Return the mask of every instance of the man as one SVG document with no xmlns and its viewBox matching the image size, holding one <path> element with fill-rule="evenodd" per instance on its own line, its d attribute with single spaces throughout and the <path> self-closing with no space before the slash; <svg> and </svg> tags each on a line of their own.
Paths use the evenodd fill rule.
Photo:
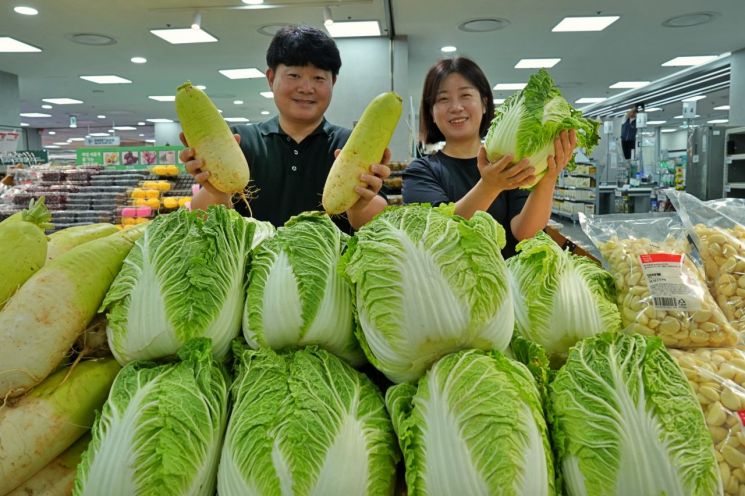
<svg viewBox="0 0 745 496">
<path fill-rule="evenodd" d="M 346 142 L 350 134 L 350 130 L 328 123 L 324 117 L 341 64 L 339 52 L 333 40 L 320 30 L 306 26 L 288 26 L 277 32 L 269 46 L 266 56 L 267 66 L 266 76 L 279 116 L 259 124 L 234 127 L 235 135 L 247 160 L 251 173 L 251 213 L 243 202 L 235 202 L 236 211 L 280 226 L 292 216 L 304 211 L 321 209 L 321 197 L 326 178 L 336 155 Z M 338 226 L 347 233 L 359 228 L 386 207 L 386 199 L 378 195 L 384 180 L 391 173 L 386 164 L 390 158 L 390 152 L 387 148 L 380 164 L 371 165 L 369 174 L 361 174 L 360 179 L 365 185 L 354 187 L 360 198 L 347 212 L 346 216 L 334 219 Z M 186 169 L 203 188 L 192 198 L 192 209 L 205 209 L 212 204 L 233 205 L 231 196 L 215 189 L 209 182 L 209 171 L 201 171 L 202 161 L 194 158 L 194 149 L 187 148 L 179 155 Z M 188 146 L 182 134 L 180 139 Z"/>
</svg>

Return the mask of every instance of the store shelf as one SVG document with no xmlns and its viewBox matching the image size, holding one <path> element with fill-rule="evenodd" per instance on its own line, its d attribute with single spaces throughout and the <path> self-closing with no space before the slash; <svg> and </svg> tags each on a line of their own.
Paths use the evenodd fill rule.
<svg viewBox="0 0 745 496">
<path fill-rule="evenodd" d="M 567 201 L 571 202 L 584 203 L 593 204 L 595 203 L 595 199 L 579 199 L 567 197 L 559 196 L 554 195 L 556 196 L 552 197 L 556 200 Z"/>
</svg>

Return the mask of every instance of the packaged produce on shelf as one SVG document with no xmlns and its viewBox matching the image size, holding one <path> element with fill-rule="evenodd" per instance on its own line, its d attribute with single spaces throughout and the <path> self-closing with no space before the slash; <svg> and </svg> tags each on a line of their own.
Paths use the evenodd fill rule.
<svg viewBox="0 0 745 496">
<path fill-rule="evenodd" d="M 722 493 L 722 483 L 713 443 L 698 401 L 684 375 L 659 338 L 620 333 L 605 333 L 581 341 L 570 350 L 567 362 L 559 371 L 550 386 L 552 435 L 566 494 L 594 496 L 609 495 L 675 495 L 710 496 Z"/>
<path fill-rule="evenodd" d="M 4 307 L 17 290 L 45 264 L 49 244 L 44 231 L 50 227 L 51 216 L 46 208 L 43 197 L 38 201 L 31 200 L 28 208 L 11 216 L 0 223 L 0 311 Z"/>
<path fill-rule="evenodd" d="M 355 326 L 352 286 L 338 269 L 340 258 L 347 245 L 349 237 L 341 231 L 326 214 L 319 212 L 307 212 L 292 218 L 279 228 L 275 236 L 262 243 L 252 255 L 243 318 L 243 334 L 248 344 L 254 348 L 267 346 L 275 350 L 316 344 L 355 365 L 364 364 L 365 358 L 354 335 Z"/>
<path fill-rule="evenodd" d="M 82 244 L 59 256 L 45 265 L 28 280 L 0 312 L 0 398 L 20 395 L 42 381 L 57 367 L 79 335 L 84 331 L 95 316 L 108 289 L 137 238 L 142 235 L 143 228 L 137 227 L 122 231 Z"/>
<path fill-rule="evenodd" d="M 745 352 L 739 349 L 708 349 L 703 348 L 689 351 L 670 350 L 670 354 L 675 358 L 694 390 L 705 416 L 706 423 L 714 443 L 716 456 L 726 496 L 739 496 L 745 492 Z"/>
<path fill-rule="evenodd" d="M 386 401 L 405 461 L 407 489 L 410 496 L 428 495 L 432 496 L 509 494 L 539 496 L 559 494 L 555 485 L 554 465 L 541 398 L 533 377 L 526 367 L 496 351 L 466 350 L 442 357 L 415 385 L 404 383 L 388 388 Z"/>
<path fill-rule="evenodd" d="M 593 217 L 580 216 L 581 227 L 598 248 L 610 272 L 615 275 L 618 304 L 624 328 L 648 336 L 658 335 L 667 346 L 677 348 L 706 347 L 728 347 L 737 344 L 738 335 L 718 306 L 708 289 L 702 273 L 689 257 L 690 247 L 687 241 L 685 228 L 677 215 L 667 214 L 652 214 L 647 216 L 618 214 Z"/>
<path fill-rule="evenodd" d="M 367 377 L 330 353 L 312 346 L 295 352 L 278 354 L 270 349 L 251 350 L 235 346 L 236 364 L 236 377 L 231 389 L 233 407 L 224 442 L 220 462 L 217 487 L 220 496 L 241 496 L 249 494 L 291 494 L 297 496 L 326 495 L 384 496 L 393 494 L 396 478 L 396 464 L 399 458 L 395 435 L 380 392 Z"/>
<path fill-rule="evenodd" d="M 666 194 L 670 199 L 695 243 L 702 261 L 709 289 L 727 319 L 738 332 L 745 332 L 745 212 L 735 208 L 718 208 L 713 204 L 707 204 L 687 193 L 673 190 L 665 190 Z"/>
<path fill-rule="evenodd" d="M 221 206 L 211 206 L 205 215 L 181 209 L 171 213 L 158 216 L 147 225 L 144 236 L 137 241 L 110 287 L 102 305 L 108 320 L 107 331 L 111 350 L 118 361 L 123 364 L 136 360 L 155 359 L 174 355 L 185 342 L 194 337 L 210 337 L 213 341 L 212 349 L 216 356 L 223 358 L 228 351 L 230 342 L 240 333 L 245 294 L 245 275 L 255 224 L 231 209 Z"/>
<path fill-rule="evenodd" d="M 504 230 L 490 215 L 479 211 L 469 220 L 455 216 L 453 204 L 432 208 L 428 205 L 413 205 L 389 207 L 357 232 L 343 258 L 343 268 L 354 285 L 358 326 L 357 336 L 369 361 L 394 382 L 414 381 L 420 377 L 431 364 L 446 354 L 466 348 L 506 350 L 512 336 L 514 323 L 513 301 L 507 268 L 500 250 L 505 242 Z"/>
<path fill-rule="evenodd" d="M 150 170 L 151 174 L 158 176 L 170 177 L 171 176 L 177 176 L 180 172 L 178 166 L 172 164 L 170 165 L 159 165 L 153 166 Z"/>
<path fill-rule="evenodd" d="M 121 367 L 112 359 L 85 360 L 57 371 L 15 403 L 5 404 L 0 410 L 0 487 L 0 494 L 6 494 L 33 476 L 66 450 L 92 427 L 96 411 L 100 409 L 106 399 L 112 383 Z"/>
<path fill-rule="evenodd" d="M 161 365 L 148 362 L 134 362 L 124 367 L 115 379 L 106 403 L 92 430 L 92 439 L 78 467 L 73 494 L 77 496 L 138 496 L 155 494 L 170 495 L 214 495 L 217 467 L 228 414 L 228 379 L 226 371 L 213 359 L 209 339 L 199 338 L 187 343 L 179 352 L 180 361 Z"/>
<path fill-rule="evenodd" d="M 621 319 L 616 301 L 614 277 L 588 258 L 575 255 L 563 250 L 545 233 L 539 232 L 536 236 L 518 243 L 516 255 L 507 260 L 507 265 L 510 270 L 515 308 L 516 331 L 544 347 L 551 358 L 557 363 L 562 363 L 570 347 L 583 338 L 607 331 L 617 331 L 621 329 Z"/>
</svg>

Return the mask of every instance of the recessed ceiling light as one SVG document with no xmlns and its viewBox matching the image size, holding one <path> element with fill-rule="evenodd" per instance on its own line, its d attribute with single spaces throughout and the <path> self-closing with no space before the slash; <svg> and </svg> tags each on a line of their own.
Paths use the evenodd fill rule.
<svg viewBox="0 0 745 496">
<path fill-rule="evenodd" d="M 261 111 L 261 115 L 270 115 L 270 112 L 265 110 L 263 111 Z"/>
<path fill-rule="evenodd" d="M 228 122 L 249 122 L 249 119 L 248 119 L 244 117 L 227 117 L 223 119 Z"/>
<path fill-rule="evenodd" d="M 92 76 L 80 76 L 80 78 L 97 84 L 127 84 L 132 83 L 132 81 L 122 77 L 115 75 L 94 75 Z"/>
<path fill-rule="evenodd" d="M 675 132 L 679 131 L 675 128 L 662 128 L 661 131 L 663 133 L 667 133 Z"/>
<path fill-rule="evenodd" d="M 509 20 L 502 18 L 477 18 L 465 21 L 458 25 L 459 30 L 467 32 L 474 32 L 478 33 L 495 31 L 504 28 L 510 24 Z"/>
<path fill-rule="evenodd" d="M 218 72 L 230 79 L 241 79 L 258 78 L 262 78 L 266 75 L 257 68 L 243 68 L 239 69 L 229 69 L 219 70 Z"/>
<path fill-rule="evenodd" d="M 551 30 L 554 32 L 577 32 L 602 31 L 619 19 L 619 16 L 594 16 L 590 17 L 566 17 Z"/>
<path fill-rule="evenodd" d="M 646 108 L 645 111 L 646 113 L 662 111 L 664 109 L 657 107 L 652 107 L 650 108 Z"/>
<path fill-rule="evenodd" d="M 24 15 L 33 16 L 38 14 L 38 10 L 34 8 L 26 6 L 17 6 L 13 9 L 16 13 Z"/>
<path fill-rule="evenodd" d="M 244 102 L 243 100 L 235 100 L 234 99 L 233 104 L 237 105 L 241 105 L 245 103 Z"/>
<path fill-rule="evenodd" d="M 271 91 L 262 91 L 264 92 L 260 92 L 260 95 L 265 98 L 271 99 L 274 98 L 273 92 Z"/>
<path fill-rule="evenodd" d="M 54 135 L 57 133 L 54 131 L 49 131 L 48 134 L 50 135 Z"/>
<path fill-rule="evenodd" d="M 496 98 L 498 99 L 493 99 L 493 103 L 496 105 L 498 105 L 504 103 L 506 99 L 500 98 Z"/>
<path fill-rule="evenodd" d="M 729 111 L 730 109 L 730 105 L 724 105 L 715 107 L 714 106 L 714 110 L 725 110 Z"/>
<path fill-rule="evenodd" d="M 174 121 L 170 119 L 160 118 L 152 118 L 150 119 L 145 119 L 149 122 L 154 123 L 169 123 Z"/>
<path fill-rule="evenodd" d="M 10 37 L 0 37 L 0 53 L 20 53 L 37 52 L 41 52 L 42 50 L 34 46 L 25 43 Z"/>
<path fill-rule="evenodd" d="M 115 39 L 106 35 L 90 33 L 75 33 L 77 34 L 66 35 L 65 37 L 76 43 L 91 46 L 102 46 L 113 45 L 117 43 Z"/>
<path fill-rule="evenodd" d="M 28 127 L 29 125 L 29 123 L 22 122 L 19 124 L 23 127 Z"/>
<path fill-rule="evenodd" d="M 535 59 L 521 59 L 515 66 L 516 69 L 525 69 L 546 68 L 550 68 L 556 65 L 561 59 L 559 58 L 539 58 Z"/>
<path fill-rule="evenodd" d="M 42 106 L 41 104 L 41 108 L 46 109 L 51 109 L 54 107 L 51 105 L 47 104 L 43 104 Z"/>
<path fill-rule="evenodd" d="M 137 56 L 135 57 L 133 57 L 130 59 L 132 63 L 141 64 L 147 63 L 147 59 L 145 57 L 141 57 Z"/>
<path fill-rule="evenodd" d="M 96 137 L 106 137 L 111 135 L 108 133 L 101 132 L 97 132 L 95 133 L 90 133 L 89 136 Z"/>
<path fill-rule="evenodd" d="M 219 40 L 202 29 L 197 30 L 189 28 L 177 28 L 175 29 L 166 29 L 150 30 L 151 33 L 172 44 L 182 44 L 199 43 L 216 42 Z"/>
<path fill-rule="evenodd" d="M 602 97 L 584 97 L 575 101 L 576 104 L 587 104 L 598 103 L 602 102 L 606 100 L 606 98 Z"/>
<path fill-rule="evenodd" d="M 206 86 L 204 85 L 195 85 L 194 87 L 203 91 L 207 90 L 206 89 Z"/>
<path fill-rule="evenodd" d="M 697 95 L 695 96 L 689 97 L 682 100 L 682 102 L 693 102 L 704 99 L 707 97 L 704 95 Z"/>
<path fill-rule="evenodd" d="M 712 120 L 708 120 L 707 123 L 712 124 L 723 124 L 728 123 L 728 119 L 714 119 Z"/>
<path fill-rule="evenodd" d="M 701 25 L 709 22 L 720 15 L 718 12 L 697 12 L 693 13 L 684 14 L 672 17 L 662 22 L 662 25 L 666 27 L 677 28 L 683 28 Z"/>
<path fill-rule="evenodd" d="M 622 81 L 615 83 L 608 88 L 615 89 L 629 89 L 640 88 L 648 85 L 650 81 Z"/>
<path fill-rule="evenodd" d="M 146 125 L 146 122 L 142 121 L 141 121 L 137 123 L 138 126 L 142 126 Z"/>
<path fill-rule="evenodd" d="M 493 90 L 522 90 L 526 85 L 526 83 L 499 83 L 494 86 Z"/>
<path fill-rule="evenodd" d="M 676 57 L 663 63 L 662 66 L 669 67 L 674 67 L 695 66 L 707 63 L 717 59 L 719 57 L 715 55 L 709 55 L 705 56 L 684 56 Z"/>
<path fill-rule="evenodd" d="M 457 47 L 450 45 L 446 46 L 441 47 L 441 52 L 446 53 L 451 53 L 457 51 Z"/>
<path fill-rule="evenodd" d="M 35 118 L 44 118 L 51 117 L 51 115 L 50 114 L 40 113 L 30 112 L 32 113 L 22 113 L 18 114 L 22 117 Z"/>
<path fill-rule="evenodd" d="M 326 25 L 325 26 L 330 35 L 335 38 L 352 37 L 367 37 L 380 36 L 381 34 L 380 26 L 378 21 L 335 21 Z"/>
<path fill-rule="evenodd" d="M 175 95 L 165 95 L 159 96 L 155 95 L 157 96 L 148 96 L 148 98 L 154 100 L 162 102 L 171 102 L 175 101 Z"/>
<path fill-rule="evenodd" d="M 106 117 L 106 115 L 100 114 L 102 115 L 97 115 L 97 118 L 101 119 L 105 119 Z"/>
<path fill-rule="evenodd" d="M 131 126 L 114 126 L 114 128 L 113 129 L 121 131 L 130 131 L 135 130 L 138 128 Z"/>
<path fill-rule="evenodd" d="M 666 120 L 651 120 L 646 122 L 649 125 L 659 125 L 663 124 L 667 122 Z"/>
<path fill-rule="evenodd" d="M 82 100 L 77 100 L 73 98 L 42 98 L 41 101 L 51 103 L 55 105 L 75 105 L 79 103 L 83 103 Z"/>
</svg>

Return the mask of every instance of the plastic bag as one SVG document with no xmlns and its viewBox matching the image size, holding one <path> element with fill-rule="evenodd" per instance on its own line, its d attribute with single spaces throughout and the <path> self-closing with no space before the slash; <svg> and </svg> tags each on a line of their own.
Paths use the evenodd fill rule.
<svg viewBox="0 0 745 496">
<path fill-rule="evenodd" d="M 727 319 L 738 332 L 745 332 L 745 210 L 740 202 L 721 200 L 705 203 L 690 194 L 678 191 L 666 191 L 695 244 L 700 255 L 709 289 Z"/>
<path fill-rule="evenodd" d="M 659 336 L 668 347 L 679 348 L 714 347 L 728 347 L 737 344 L 738 334 L 729 323 L 709 292 L 701 270 L 689 259 L 690 248 L 683 225 L 678 216 L 673 214 L 587 216 L 580 214 L 580 222 L 584 231 L 597 247 L 605 261 L 606 267 L 615 277 L 618 303 L 624 326 L 627 331 Z"/>
<path fill-rule="evenodd" d="M 726 495 L 736 496 L 745 494 L 745 352 L 736 348 L 720 349 L 708 349 L 703 348 L 695 350 L 670 350 L 670 354 L 676 360 L 688 379 L 700 402 L 715 448 L 715 455 L 718 462 Z"/>
</svg>

